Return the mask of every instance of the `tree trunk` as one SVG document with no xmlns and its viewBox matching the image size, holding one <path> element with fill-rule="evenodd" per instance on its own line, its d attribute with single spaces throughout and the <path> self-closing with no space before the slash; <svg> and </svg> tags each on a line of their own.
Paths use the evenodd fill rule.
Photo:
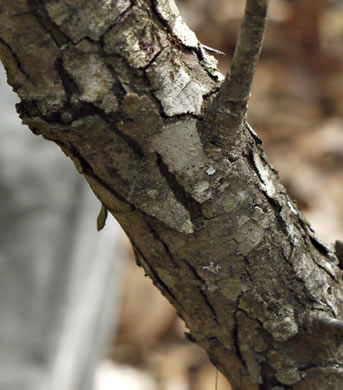
<svg viewBox="0 0 343 390">
<path fill-rule="evenodd" d="M 342 275 L 337 257 L 314 233 L 287 195 L 264 154 L 261 141 L 245 120 L 253 68 L 258 56 L 265 16 L 265 0 L 249 0 L 238 46 L 231 72 L 223 82 L 215 67 L 215 61 L 183 22 L 173 1 L 155 0 L 33 0 L 11 1 L 0 0 L 0 54 L 8 75 L 8 81 L 22 100 L 17 109 L 23 121 L 34 133 L 57 143 L 84 176 L 101 202 L 117 219 L 130 239 L 139 264 L 176 309 L 190 330 L 193 339 L 206 350 L 211 360 L 228 379 L 236 390 L 273 389 L 343 389 L 342 309 Z"/>
</svg>

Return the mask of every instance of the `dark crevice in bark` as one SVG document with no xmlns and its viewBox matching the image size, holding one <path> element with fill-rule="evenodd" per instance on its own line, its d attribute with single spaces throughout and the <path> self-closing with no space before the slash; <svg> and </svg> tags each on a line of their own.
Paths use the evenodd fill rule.
<svg viewBox="0 0 343 390">
<path fill-rule="evenodd" d="M 255 131 L 246 120 L 245 123 L 245 125 L 250 134 L 253 138 L 255 142 L 257 149 L 261 151 L 262 156 L 265 163 L 269 163 L 265 160 L 262 146 L 263 148 L 263 140 Z M 272 166 L 271 165 L 271 169 L 278 175 L 278 173 L 276 169 Z"/>
<path fill-rule="evenodd" d="M 237 312 L 240 311 L 246 315 L 246 317 L 253 321 L 255 321 L 261 328 L 262 330 L 263 326 L 263 322 L 257 318 L 251 316 L 247 311 L 240 307 L 238 307 Z M 241 294 L 243 295 L 239 298 L 241 298 L 244 294 Z"/>
<path fill-rule="evenodd" d="M 133 239 L 129 238 L 130 244 L 131 244 L 135 259 L 136 263 L 138 266 L 143 268 L 144 269 L 142 260 L 134 243 Z M 144 274 L 145 277 L 148 276 L 146 272 L 146 270 Z"/>
<path fill-rule="evenodd" d="M 171 172 L 169 170 L 167 166 L 164 162 L 160 154 L 156 152 L 157 158 L 157 163 L 162 176 L 166 178 L 168 184 L 176 199 L 189 211 L 192 222 L 196 225 L 197 220 L 202 216 L 201 204 L 192 198 L 192 196 L 187 193 L 183 187 L 178 181 L 175 175 Z"/>
<path fill-rule="evenodd" d="M 74 112 L 69 104 L 65 103 L 61 109 L 57 112 L 51 111 L 46 114 L 43 114 L 38 105 L 38 102 L 31 100 L 32 101 L 25 100 L 27 101 L 22 100 L 21 102 L 16 104 L 16 109 L 18 113 L 24 124 L 26 124 L 26 120 L 30 118 L 34 118 L 39 117 L 49 124 L 53 125 L 58 128 L 58 131 L 62 132 L 70 130 L 70 124 L 72 121 Z M 36 135 L 43 135 L 42 131 L 37 129 L 33 124 L 30 124 L 30 128 L 32 132 Z M 57 142 L 54 138 L 52 142 Z M 48 139 L 50 137 L 45 137 Z"/>
<path fill-rule="evenodd" d="M 77 84 L 64 67 L 63 61 L 63 57 L 58 57 L 55 62 L 55 68 L 63 84 L 64 89 L 66 93 L 67 100 L 70 101 L 71 98 L 73 94 L 78 94 L 81 92 Z"/>
<path fill-rule="evenodd" d="M 110 125 L 113 130 L 125 140 L 138 155 L 142 157 L 144 153 L 143 152 L 138 144 L 119 130 L 116 124 L 118 120 L 117 116 L 110 114 L 106 114 L 105 111 L 91 103 L 79 101 L 79 102 L 70 103 L 70 107 L 64 107 L 72 109 L 72 120 L 77 120 L 93 114 L 101 117 L 104 121 Z M 62 81 L 68 102 L 69 102 L 74 94 L 78 95 L 82 92 L 74 79 L 65 68 L 64 66 L 62 57 L 57 57 L 55 64 L 55 68 L 60 77 L 61 81 Z M 119 103 L 122 103 L 126 93 L 118 79 L 114 70 L 109 64 L 105 62 L 105 65 L 112 75 L 114 80 L 112 88 L 113 93 L 116 97 Z"/>
<path fill-rule="evenodd" d="M 113 77 L 113 83 L 112 90 L 113 94 L 116 98 L 119 104 L 121 105 L 123 101 L 126 94 L 126 92 L 124 88 L 118 78 L 115 70 L 112 65 L 108 62 L 108 58 L 104 57 L 105 62 L 104 63 L 104 64 Z"/>
<path fill-rule="evenodd" d="M 108 185 L 100 181 L 102 180 L 96 176 L 92 168 L 85 158 L 83 157 L 71 143 L 69 143 L 67 149 L 69 149 L 73 157 L 74 155 L 80 164 L 80 165 L 82 173 L 84 173 L 93 178 L 102 185 L 105 184 L 105 188 L 111 192 L 111 194 L 116 195 L 115 192 L 110 189 Z"/>
<path fill-rule="evenodd" d="M 196 55 L 200 64 L 207 73 L 208 75 L 211 79 L 212 80 L 218 83 L 222 83 L 222 81 L 220 81 L 217 75 L 211 74 L 213 73 L 209 71 L 204 64 L 204 60 L 206 62 L 208 62 L 204 56 L 203 50 L 207 51 L 201 43 L 202 42 L 198 41 L 198 46 L 199 48 L 197 50 L 193 49 L 193 51 Z M 212 91 L 203 96 L 207 96 L 206 97 L 213 94 Z M 217 89 L 216 87 L 216 91 L 220 90 L 219 89 L 219 85 Z M 226 54 L 224 53 L 220 53 L 225 56 Z M 217 70 L 219 73 L 219 70 L 218 69 L 214 69 Z"/>
<path fill-rule="evenodd" d="M 162 28 L 167 31 L 170 36 L 169 40 L 170 39 L 176 40 L 175 41 L 176 44 L 177 42 L 177 46 L 182 47 L 183 47 L 183 45 L 179 38 L 175 36 L 169 25 L 167 21 L 163 19 L 157 10 L 158 1 L 156 0 L 152 0 L 152 7 L 149 9 L 151 10 L 153 15 L 153 19 L 158 22 L 159 22 Z"/>
<path fill-rule="evenodd" d="M 240 311 L 245 314 L 244 311 L 239 308 L 241 298 L 244 296 L 244 292 L 243 292 L 238 295 L 238 296 L 236 300 L 236 306 L 235 311 L 233 315 L 234 323 L 234 325 L 232 333 L 232 339 L 235 350 L 239 359 L 244 367 L 245 368 L 247 369 L 247 365 L 242 355 L 239 345 L 239 338 L 238 334 L 239 330 L 239 325 L 237 315 L 239 311 Z M 250 279 L 250 274 L 249 277 Z"/>
<path fill-rule="evenodd" d="M 245 158 L 246 156 L 246 161 L 248 162 L 249 166 L 253 172 L 257 175 L 260 181 L 263 182 L 259 172 L 258 168 L 255 163 L 254 154 L 254 150 L 256 146 L 257 145 L 250 145 L 250 146 L 244 155 Z M 258 150 L 257 147 L 256 150 Z"/>
<path fill-rule="evenodd" d="M 263 142 L 261 139 L 262 143 L 257 142 L 256 139 L 256 135 L 255 137 L 252 133 L 253 129 L 251 128 L 249 131 L 250 133 L 253 137 L 255 141 L 253 147 L 256 147 L 256 149 L 258 152 L 261 159 L 270 170 L 272 172 L 275 174 L 275 179 L 278 179 L 279 181 L 279 173 L 275 167 L 271 164 L 266 155 L 262 146 Z M 285 189 L 283 193 L 286 194 L 286 193 Z"/>
<path fill-rule="evenodd" d="M 81 38 L 76 42 L 73 42 L 72 40 L 73 45 L 77 46 L 78 45 L 82 42 L 86 41 L 90 43 L 95 44 L 97 43 L 97 41 L 88 36 L 85 36 Z"/>
<path fill-rule="evenodd" d="M 196 269 L 187 259 L 183 259 L 184 262 L 192 273 L 200 282 L 201 283 L 198 289 L 199 293 L 203 297 L 204 301 L 209 308 L 212 314 L 213 318 L 213 319 L 216 323 L 219 328 L 221 326 L 220 325 L 217 319 L 217 315 L 213 306 L 209 299 L 203 290 L 203 288 L 206 288 L 207 284 L 205 280 L 200 276 Z"/>
<path fill-rule="evenodd" d="M 254 282 L 252 277 L 249 271 L 250 269 L 250 262 L 247 256 L 240 254 L 239 255 L 243 258 L 247 265 L 245 269 L 247 277 L 252 287 L 254 284 Z M 240 299 L 240 296 L 239 297 Z"/>
<path fill-rule="evenodd" d="M 112 74 L 115 81 L 117 78 L 120 82 L 120 76 L 124 75 L 127 79 L 128 90 L 122 85 L 123 90 L 124 88 L 125 94 L 128 92 L 133 92 L 141 96 L 143 90 L 145 94 L 148 90 L 152 94 L 153 88 L 150 81 L 142 68 L 135 68 L 131 65 L 126 57 L 117 53 L 107 53 L 102 49 L 101 54 L 105 64 L 112 68 L 111 74 Z M 121 70 L 119 71 L 115 68 L 117 67 Z"/>
<path fill-rule="evenodd" d="M 311 242 L 316 249 L 322 254 L 326 255 L 330 252 L 325 244 L 321 242 L 311 234 L 309 234 L 309 237 Z"/>
<path fill-rule="evenodd" d="M 263 361 L 260 363 L 261 369 L 261 377 L 265 379 L 263 383 L 259 385 L 259 390 L 270 390 L 274 388 L 272 387 L 280 387 L 280 390 L 290 390 L 293 388 L 284 384 L 276 379 L 276 373 L 275 369 L 271 367 L 267 361 Z"/>
<path fill-rule="evenodd" d="M 34 83 L 29 73 L 26 72 L 18 56 L 14 50 L 4 39 L 0 37 L 0 43 L 2 44 L 8 49 L 16 63 L 18 69 L 25 77 L 28 80 L 32 83 L 34 84 Z"/>
<path fill-rule="evenodd" d="M 231 212 L 222 212 L 224 213 L 220 213 L 212 217 L 209 217 L 203 216 L 204 220 L 209 221 L 215 220 L 217 218 L 224 217 L 222 216 L 227 215 Z"/>
<path fill-rule="evenodd" d="M 162 48 L 145 67 L 139 68 L 133 68 L 125 57 L 117 54 L 108 54 L 102 51 L 102 56 L 104 59 L 104 63 L 112 75 L 114 80 L 114 94 L 121 105 L 127 92 L 118 78 L 118 73 L 109 62 L 109 58 L 118 58 L 118 60 L 122 61 L 125 67 L 130 80 L 130 91 L 142 96 L 142 91 L 135 86 L 139 83 L 144 85 L 143 88 L 145 95 L 149 97 L 154 102 L 160 116 L 163 121 L 173 120 L 177 121 L 178 119 L 191 116 L 199 120 L 199 116 L 192 114 L 186 114 L 174 115 L 171 117 L 166 115 L 161 102 L 155 94 L 155 90 L 145 72 L 152 63 L 156 60 L 163 50 Z"/>
<path fill-rule="evenodd" d="M 41 27 L 48 33 L 58 48 L 64 47 L 62 46 L 71 41 L 70 38 L 62 32 L 58 25 L 51 20 L 48 13 L 44 7 L 44 2 L 41 0 L 28 0 L 28 3 L 36 10 L 33 13 Z"/>
<path fill-rule="evenodd" d="M 210 100 L 214 97 L 215 97 L 217 93 L 218 93 L 220 89 L 220 85 L 217 86 L 219 87 L 212 88 L 214 89 L 210 91 L 203 95 L 203 101 L 204 99 L 203 106 L 203 110 L 204 114 L 203 115 L 200 119 L 201 120 L 203 120 L 203 116 L 205 115 L 207 108 L 207 106 L 211 103 Z"/>
<path fill-rule="evenodd" d="M 326 255 L 326 261 L 330 262 L 333 261 L 332 256 L 325 244 L 320 242 L 316 237 L 311 234 L 305 226 L 304 228 L 302 222 L 301 225 L 305 231 L 303 235 L 303 240 L 308 252 L 311 256 L 312 261 L 332 279 L 336 283 L 340 283 L 331 272 L 318 261 L 318 255 L 313 253 L 313 247 L 318 251 L 320 256 Z"/>
<path fill-rule="evenodd" d="M 338 265 L 341 270 L 343 270 L 343 242 L 339 240 L 337 240 L 336 239 L 334 248 L 335 250 L 335 254 L 339 262 L 339 264 Z"/>
<path fill-rule="evenodd" d="M 99 41 L 100 46 L 103 48 L 105 47 L 104 39 L 107 33 L 108 34 L 117 24 L 121 23 L 130 12 L 135 4 L 135 2 L 134 1 L 130 1 L 130 6 L 118 16 L 114 22 L 106 29 L 104 33 L 100 36 Z"/>
<path fill-rule="evenodd" d="M 197 340 L 196 339 L 190 332 L 186 331 L 184 333 L 185 338 L 190 342 L 193 343 L 197 343 Z"/>
<path fill-rule="evenodd" d="M 111 187 L 103 180 L 97 175 L 95 173 L 92 168 L 86 160 L 76 149 L 73 145 L 69 143 L 67 147 L 61 144 L 62 148 L 69 149 L 71 153 L 71 155 L 75 156 L 77 160 L 80 164 L 81 165 L 82 173 L 92 178 L 97 182 L 110 193 L 114 196 L 113 197 L 126 204 L 129 205 L 132 210 L 136 210 L 136 207 L 125 199 L 124 197 L 117 192 Z M 58 141 L 54 140 L 54 143 L 55 141 L 58 145 Z"/>
<path fill-rule="evenodd" d="M 239 345 L 239 339 L 238 335 L 239 327 L 238 323 L 237 314 L 238 310 L 237 310 L 234 315 L 234 325 L 232 333 L 232 339 L 233 345 L 235 349 L 237 356 L 240 361 L 245 369 L 247 369 L 247 365 L 242 355 Z"/>
<path fill-rule="evenodd" d="M 148 267 L 152 277 L 158 284 L 159 288 L 161 289 L 165 296 L 174 301 L 174 305 L 181 307 L 176 297 L 173 293 L 160 277 L 156 271 L 149 263 L 147 259 L 143 254 L 138 248 L 136 244 L 133 241 L 133 246 L 138 255 L 142 258 L 144 262 Z"/>
<path fill-rule="evenodd" d="M 249 271 L 251 264 L 249 259 L 248 256 L 244 255 L 237 250 L 239 244 L 237 240 L 233 237 L 232 236 L 232 240 L 236 245 L 236 254 L 242 258 L 246 264 L 245 270 L 246 274 L 251 286 L 254 286 L 254 281 Z M 243 294 L 240 294 L 237 299 L 237 309 L 238 307 L 240 298 L 241 298 Z"/>
<path fill-rule="evenodd" d="M 22 100 L 22 101 L 16 104 L 16 109 L 18 113 L 20 118 L 23 120 L 27 117 L 33 117 L 42 116 L 42 115 L 41 111 L 40 111 L 36 101 L 30 100 L 31 101 L 26 100 Z"/>
<path fill-rule="evenodd" d="M 233 237 L 232 236 L 232 240 L 236 245 L 236 254 L 242 258 L 246 264 L 245 271 L 246 271 L 246 275 L 252 287 L 254 284 L 254 282 L 249 271 L 251 264 L 249 259 L 248 256 L 244 255 L 238 251 L 238 248 L 239 244 L 237 240 Z M 240 294 L 239 299 L 241 296 Z"/>
<path fill-rule="evenodd" d="M 171 251 L 168 246 L 161 238 L 158 234 L 156 230 L 157 229 L 154 229 L 152 225 L 148 220 L 148 218 L 145 218 L 145 222 L 146 222 L 149 228 L 155 239 L 161 243 L 165 250 L 167 255 L 171 259 L 174 264 L 178 266 L 178 264 Z"/>
<path fill-rule="evenodd" d="M 206 304 L 209 308 L 213 316 L 213 319 L 218 327 L 220 328 L 220 325 L 217 319 L 217 315 L 213 306 L 208 297 L 205 293 L 200 287 L 199 291 L 203 298 Z"/>
<path fill-rule="evenodd" d="M 163 50 L 163 48 L 159 50 L 152 58 L 147 65 L 141 68 L 140 69 L 144 71 L 146 71 L 158 58 L 162 52 Z"/>
<path fill-rule="evenodd" d="M 141 147 L 131 138 L 119 130 L 117 126 L 117 122 L 121 119 L 120 115 L 116 116 L 116 114 L 106 114 L 105 111 L 91 103 L 85 102 L 80 102 L 76 103 L 72 103 L 71 105 L 73 117 L 73 121 L 90 116 L 99 116 L 105 123 L 109 125 L 110 130 L 117 134 L 120 138 L 124 140 L 137 157 L 142 158 L 144 157 L 144 153 Z M 53 122 L 47 121 L 51 124 Z M 61 124 L 58 121 L 57 124 Z"/>
<path fill-rule="evenodd" d="M 137 142 L 127 135 L 120 131 L 118 127 L 117 126 L 117 122 L 121 120 L 121 116 L 116 114 L 107 114 L 101 109 L 91 104 L 88 104 L 93 107 L 94 112 L 95 112 L 110 126 L 111 130 L 117 134 L 118 136 L 124 140 L 135 154 L 136 156 L 140 158 L 144 158 L 144 152 L 141 147 Z"/>
<path fill-rule="evenodd" d="M 303 213 L 298 213 L 299 221 L 299 222 L 307 236 L 309 237 L 313 245 L 318 251 L 320 255 L 322 255 L 326 256 L 331 254 L 331 251 L 329 247 L 317 237 L 315 232 L 311 225 L 310 224 L 302 214 Z"/>
</svg>

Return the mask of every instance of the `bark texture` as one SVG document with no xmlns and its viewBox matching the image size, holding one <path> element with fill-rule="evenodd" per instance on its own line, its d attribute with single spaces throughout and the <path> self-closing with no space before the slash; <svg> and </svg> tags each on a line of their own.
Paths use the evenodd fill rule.
<svg viewBox="0 0 343 390">
<path fill-rule="evenodd" d="M 224 83 L 215 66 L 215 61 L 198 42 L 196 37 L 183 22 L 172 0 L 30 0 L 10 1 L 0 0 L 0 55 L 7 71 L 8 82 L 22 99 L 17 108 L 23 121 L 33 132 L 57 143 L 84 176 L 101 202 L 117 219 L 131 240 L 138 262 L 183 318 L 195 341 L 207 351 L 211 360 L 228 379 L 236 390 L 253 390 L 258 389 L 331 390 L 343 388 L 343 355 L 341 321 L 343 314 L 342 274 L 335 254 L 318 239 L 278 180 L 277 173 L 269 164 L 263 152 L 261 140 L 245 121 L 247 95 L 252 80 L 242 79 L 238 69 L 232 69 L 233 83 L 228 75 Z M 262 0 L 249 0 L 251 8 L 247 22 L 264 17 Z M 249 54 L 249 34 L 242 36 Z"/>
</svg>

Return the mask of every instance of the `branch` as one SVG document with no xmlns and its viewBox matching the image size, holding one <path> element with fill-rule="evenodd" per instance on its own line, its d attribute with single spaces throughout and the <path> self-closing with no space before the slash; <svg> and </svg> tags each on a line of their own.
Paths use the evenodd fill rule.
<svg viewBox="0 0 343 390">
<path fill-rule="evenodd" d="M 267 15 L 269 0 L 247 0 L 245 11 L 231 67 L 227 74 L 217 97 L 212 103 L 208 109 L 204 126 L 204 130 L 211 142 L 229 152 L 237 139 L 240 139 L 246 120 L 247 105 L 251 92 L 251 87 L 256 67 L 262 47 Z"/>
<path fill-rule="evenodd" d="M 256 67 L 262 47 L 266 22 L 269 0 L 247 0 L 244 16 L 230 71 L 228 72 L 222 88 L 222 100 L 232 102 L 247 102 L 251 93 L 251 87 Z"/>
</svg>

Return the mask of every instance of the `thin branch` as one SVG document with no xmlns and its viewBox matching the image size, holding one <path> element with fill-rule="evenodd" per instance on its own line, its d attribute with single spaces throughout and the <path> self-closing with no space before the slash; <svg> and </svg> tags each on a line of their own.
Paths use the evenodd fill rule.
<svg viewBox="0 0 343 390">
<path fill-rule="evenodd" d="M 203 124 L 202 130 L 213 144 L 223 149 L 224 153 L 229 153 L 241 138 L 242 132 L 246 122 L 247 105 L 249 100 L 252 82 L 258 60 L 262 47 L 267 15 L 269 0 L 246 0 L 246 6 L 238 40 L 234 54 L 232 65 L 220 89 L 218 94 L 208 107 Z"/>
<path fill-rule="evenodd" d="M 256 67 L 262 47 L 267 15 L 269 0 L 247 0 L 243 19 L 237 44 L 235 50 L 231 68 L 227 74 L 222 87 L 222 100 L 229 102 L 247 102 L 250 96 L 252 82 Z"/>
</svg>

